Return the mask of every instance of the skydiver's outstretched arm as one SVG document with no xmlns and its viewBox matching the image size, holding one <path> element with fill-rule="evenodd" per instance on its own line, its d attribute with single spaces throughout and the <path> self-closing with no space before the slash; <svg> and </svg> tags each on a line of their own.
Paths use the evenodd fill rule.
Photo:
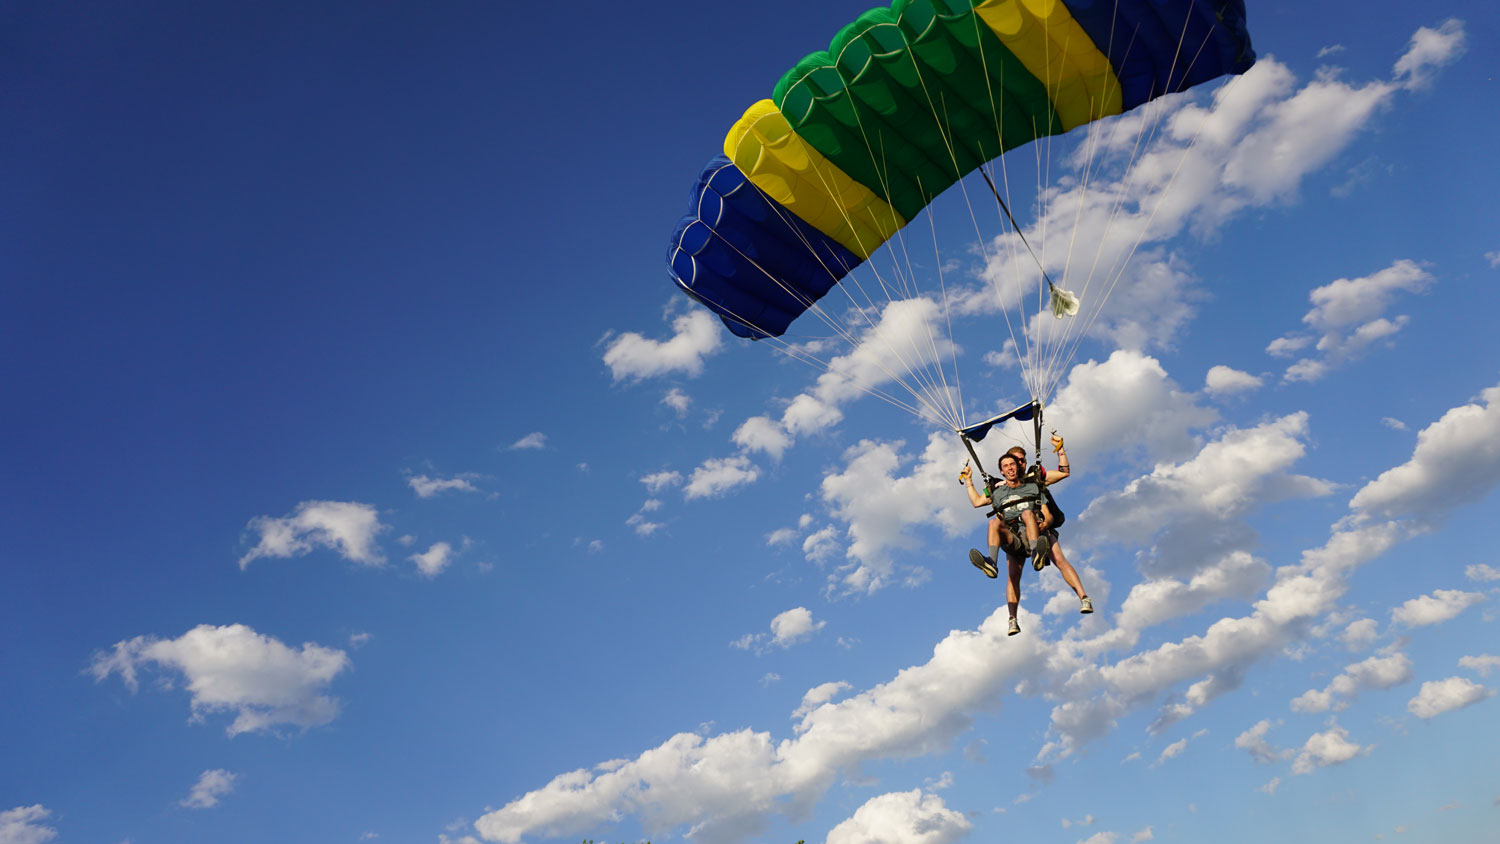
<svg viewBox="0 0 1500 844">
<path fill-rule="evenodd" d="M 1063 442 L 1063 438 L 1054 433 L 1051 438 L 1054 451 L 1058 456 L 1059 467 L 1055 470 L 1045 470 L 1045 483 L 1049 486 L 1059 482 L 1070 476 L 1070 463 Z"/>
<path fill-rule="evenodd" d="M 974 486 L 972 482 L 972 470 L 970 466 L 965 465 L 960 474 L 960 479 L 964 484 L 970 500 L 973 507 L 978 508 L 991 505 L 992 501 L 991 498 L 981 495 Z"/>
</svg>

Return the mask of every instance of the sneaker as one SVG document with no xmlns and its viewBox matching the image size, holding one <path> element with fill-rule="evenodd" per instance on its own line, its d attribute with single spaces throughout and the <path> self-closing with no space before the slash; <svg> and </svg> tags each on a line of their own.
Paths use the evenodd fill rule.
<svg viewBox="0 0 1500 844">
<path fill-rule="evenodd" d="M 1050 561 L 1049 559 L 1051 547 L 1051 542 L 1050 538 L 1044 535 L 1037 538 L 1033 559 L 1033 566 L 1036 571 L 1041 571 Z"/>
<path fill-rule="evenodd" d="M 998 569 L 994 561 L 989 558 L 976 549 L 972 549 L 969 553 L 969 557 L 973 565 L 978 568 L 989 578 L 997 578 L 998 574 Z"/>
<path fill-rule="evenodd" d="M 1008 635 L 1013 636 L 1019 634 L 1021 631 L 1017 618 L 1013 616 L 1009 620 L 1009 626 Z"/>
<path fill-rule="evenodd" d="M 1086 596 L 1081 599 L 1081 603 L 1080 614 L 1090 614 L 1094 612 L 1094 609 L 1090 598 Z"/>
</svg>

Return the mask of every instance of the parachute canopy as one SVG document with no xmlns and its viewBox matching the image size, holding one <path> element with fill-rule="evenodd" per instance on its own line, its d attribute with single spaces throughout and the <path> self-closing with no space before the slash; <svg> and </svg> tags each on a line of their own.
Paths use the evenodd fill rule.
<svg viewBox="0 0 1500 844">
<path fill-rule="evenodd" d="M 1242 0 L 896 0 L 890 7 L 870 9 L 836 34 L 827 50 L 810 54 L 783 75 L 770 98 L 753 104 L 725 136 L 724 154 L 709 161 L 694 186 L 689 210 L 675 228 L 668 257 L 670 275 L 681 288 L 719 315 L 733 333 L 748 338 L 780 337 L 790 324 L 954 182 L 1010 149 L 1112 115 L 1223 75 L 1244 73 L 1254 62 Z M 1065 299 L 1052 305 L 1059 316 L 1078 305 Z"/>
</svg>

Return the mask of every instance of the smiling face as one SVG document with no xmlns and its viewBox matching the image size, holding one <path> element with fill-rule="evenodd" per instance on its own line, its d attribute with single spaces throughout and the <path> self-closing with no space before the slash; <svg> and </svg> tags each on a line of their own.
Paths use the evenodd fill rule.
<svg viewBox="0 0 1500 844">
<path fill-rule="evenodd" d="M 999 469 L 1006 482 L 1013 485 L 1016 481 L 1020 473 L 1021 469 L 1016 457 L 1008 453 L 1000 458 Z"/>
</svg>

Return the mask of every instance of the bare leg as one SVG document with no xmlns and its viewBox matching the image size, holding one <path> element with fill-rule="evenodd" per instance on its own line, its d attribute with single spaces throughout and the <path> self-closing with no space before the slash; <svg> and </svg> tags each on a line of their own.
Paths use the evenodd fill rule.
<svg viewBox="0 0 1500 844">
<path fill-rule="evenodd" d="M 1020 597 L 1020 581 L 1024 559 L 1013 555 L 1007 555 L 1008 564 L 1007 601 L 1010 618 L 1016 618 Z"/>
<path fill-rule="evenodd" d="M 988 524 L 988 545 L 992 547 L 997 546 L 1001 544 L 1001 536 L 1000 529 L 1001 523 L 999 518 L 991 518 Z"/>
<path fill-rule="evenodd" d="M 1051 549 L 1051 557 L 1065 583 L 1072 588 L 1076 596 L 1081 599 L 1088 596 L 1082 587 L 1081 581 L 1076 571 L 1066 559 L 1058 541 L 1054 540 Z"/>
<path fill-rule="evenodd" d="M 1025 528 L 1026 539 L 1028 547 L 1034 547 L 1038 536 L 1037 524 L 1035 515 L 1032 511 L 1028 510 L 1022 512 L 1022 518 Z"/>
</svg>

